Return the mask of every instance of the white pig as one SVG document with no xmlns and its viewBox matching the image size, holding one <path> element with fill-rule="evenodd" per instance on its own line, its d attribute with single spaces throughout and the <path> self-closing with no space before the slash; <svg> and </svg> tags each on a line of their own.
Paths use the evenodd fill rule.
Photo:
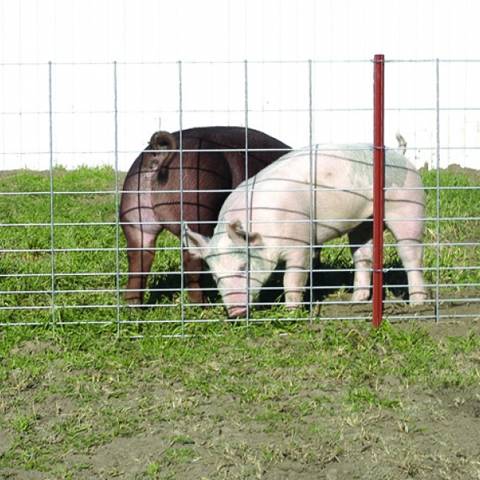
<svg viewBox="0 0 480 480">
<path fill-rule="evenodd" d="M 373 146 L 366 144 L 347 145 L 317 145 L 288 153 L 239 186 L 229 195 L 220 212 L 218 222 L 212 238 L 205 237 L 186 228 L 185 241 L 192 255 L 201 256 L 207 263 L 215 279 L 230 317 L 244 316 L 248 305 L 256 300 L 262 287 L 280 261 L 285 261 L 284 286 L 286 305 L 291 308 L 301 304 L 309 272 L 312 240 L 315 247 L 348 232 L 355 266 L 353 301 L 363 301 L 369 299 L 372 261 L 371 221 L 365 229 L 364 221 L 372 218 Z M 413 165 L 397 150 L 385 149 L 385 225 L 393 234 L 398 245 L 398 252 L 408 277 L 410 304 L 420 304 L 426 299 L 426 293 L 422 272 L 422 240 L 424 225 L 425 198 L 420 177 Z"/>
</svg>

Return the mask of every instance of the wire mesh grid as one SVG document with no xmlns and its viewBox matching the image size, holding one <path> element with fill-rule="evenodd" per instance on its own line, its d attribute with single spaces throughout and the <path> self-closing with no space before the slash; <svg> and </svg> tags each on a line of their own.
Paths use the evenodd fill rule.
<svg viewBox="0 0 480 480">
<path fill-rule="evenodd" d="M 351 251 L 368 255 L 368 236 L 346 233 L 361 224 L 366 231 L 372 223 L 368 207 L 371 191 L 367 171 L 349 172 L 344 159 L 367 163 L 372 148 L 356 141 L 371 138 L 372 118 L 371 97 L 372 61 L 307 62 L 184 62 L 84 64 L 2 64 L 6 79 L 11 68 L 23 79 L 33 70 L 44 95 L 34 100 L 5 101 L 1 114 L 4 145 L 0 195 L 3 216 L 0 222 L 0 326 L 94 324 L 162 324 L 171 334 L 186 334 L 190 325 L 217 322 L 312 321 L 330 319 L 371 319 L 370 287 L 364 281 L 372 273 L 368 257 L 353 265 Z M 422 285 L 412 284 L 396 251 L 405 238 L 386 233 L 384 278 L 385 315 L 391 320 L 465 318 L 478 317 L 480 271 L 478 197 L 480 173 L 474 169 L 448 165 L 474 159 L 480 146 L 479 98 L 469 93 L 480 63 L 432 59 L 419 61 L 386 60 L 386 120 L 391 132 L 406 126 L 405 156 L 421 169 L 421 185 L 386 184 L 387 205 L 400 191 L 408 200 L 425 194 L 425 212 L 407 209 L 388 223 L 423 225 L 421 243 L 410 242 L 406 256 L 423 249 L 422 264 L 409 269 L 421 273 Z M 174 144 L 151 144 L 140 153 L 126 138 L 131 130 L 144 142 L 158 128 L 174 132 Z M 409 289 L 428 292 L 419 306 L 408 306 Z M 213 238 L 208 246 L 193 245 L 188 230 Z M 335 184 L 322 177 L 327 159 L 335 157 L 329 172 L 344 180 Z M 239 202 L 237 215 L 218 213 L 230 193 L 229 202 Z M 89 71 L 91 77 L 83 89 L 77 85 L 77 69 Z M 199 263 L 196 253 L 206 258 L 220 252 L 221 262 Z M 194 128 L 207 125 L 225 125 L 225 130 L 212 132 Z M 352 197 L 365 199 L 365 209 L 352 208 Z M 306 167 L 304 184 L 292 180 L 302 173 L 302 158 Z M 128 214 L 122 211 L 122 202 L 134 199 Z M 126 173 L 136 156 L 141 169 Z M 417 96 L 410 93 L 411 81 L 419 85 Z M 264 166 L 279 158 L 276 169 Z M 286 232 L 303 232 L 292 240 Z M 226 248 L 218 238 L 232 240 Z M 138 88 L 147 76 L 145 92 Z M 220 276 L 234 279 L 228 286 Z M 233 217 L 240 221 L 235 231 Z M 363 173 L 367 183 L 358 182 Z"/>
</svg>

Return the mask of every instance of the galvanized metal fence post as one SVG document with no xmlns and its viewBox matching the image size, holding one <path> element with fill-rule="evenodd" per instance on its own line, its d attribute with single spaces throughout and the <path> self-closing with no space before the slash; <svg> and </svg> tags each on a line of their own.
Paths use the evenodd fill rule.
<svg viewBox="0 0 480 480">
<path fill-rule="evenodd" d="M 183 233 L 185 230 L 184 216 L 183 175 L 183 98 L 182 69 L 182 61 L 178 61 L 178 83 L 179 105 L 179 159 L 180 163 L 179 174 L 180 215 L 180 235 L 181 239 L 180 244 L 180 265 L 181 273 L 180 280 L 181 318 L 182 335 L 185 335 L 185 286 L 184 251 L 182 237 Z M 187 299 L 188 297 L 188 291 L 187 293 Z"/>
<path fill-rule="evenodd" d="M 119 176 L 118 153 L 118 92 L 117 69 L 117 63 L 115 60 L 113 63 L 114 97 L 114 147 L 115 191 L 115 261 L 115 279 L 116 301 L 116 313 L 117 335 L 118 337 L 120 334 L 120 268 L 119 251 L 120 247 L 119 243 L 119 218 L 120 214 L 119 207 Z"/>
<path fill-rule="evenodd" d="M 313 283 L 314 279 L 313 271 L 315 250 L 314 249 L 316 228 L 315 217 L 316 176 L 314 173 L 316 170 L 315 165 L 316 159 L 313 154 L 313 111 L 312 113 L 313 97 L 312 70 L 312 60 L 308 59 L 308 103 L 309 125 L 309 153 L 310 183 L 310 209 L 309 213 L 310 229 L 310 264 L 309 262 L 310 270 L 309 276 L 310 286 L 310 293 L 309 312 L 310 322 L 312 322 L 314 310 L 313 306 L 314 302 L 314 287 Z"/>
<path fill-rule="evenodd" d="M 435 273 L 435 321 L 438 322 L 440 318 L 440 293 L 439 289 L 440 279 L 440 97 L 439 62 L 438 57 L 435 62 L 436 103 L 435 107 L 436 115 L 436 203 L 436 213 L 435 236 L 436 240 Z"/>
<path fill-rule="evenodd" d="M 374 327 L 379 327 L 382 321 L 383 315 L 383 234 L 384 212 L 384 175 L 385 171 L 384 162 L 384 155 L 385 151 L 384 142 L 384 55 L 378 54 L 374 56 L 374 121 L 373 174 L 373 300 L 373 315 L 372 322 Z"/>
<path fill-rule="evenodd" d="M 246 322 L 247 328 L 250 324 L 250 288 L 251 274 L 250 269 L 251 265 L 249 247 L 250 220 L 251 210 L 252 212 L 251 199 L 249 197 L 249 184 L 248 179 L 249 175 L 248 166 L 249 161 L 248 150 L 249 146 L 248 137 L 249 120 L 248 115 L 249 104 L 248 97 L 248 61 L 244 59 L 244 110 L 245 132 L 245 174 L 246 214 L 246 223 L 245 228 L 247 233 L 246 238 L 246 256 L 247 260 L 246 267 L 246 293 L 247 297 L 246 306 Z M 253 184 L 251 187 L 253 196 Z"/>
<path fill-rule="evenodd" d="M 49 168 L 50 220 L 50 243 L 51 265 L 51 321 L 55 326 L 56 320 L 55 281 L 56 266 L 55 251 L 55 234 L 54 211 L 54 177 L 53 168 L 54 164 L 53 155 L 53 125 L 52 74 L 52 62 L 48 61 L 48 86 L 49 108 L 48 112 L 49 124 Z"/>
</svg>

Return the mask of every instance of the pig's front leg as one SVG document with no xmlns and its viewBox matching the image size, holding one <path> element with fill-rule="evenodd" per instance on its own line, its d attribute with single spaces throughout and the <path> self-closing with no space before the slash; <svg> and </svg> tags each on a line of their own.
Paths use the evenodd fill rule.
<svg viewBox="0 0 480 480">
<path fill-rule="evenodd" d="M 352 297 L 352 301 L 356 302 L 359 301 L 365 301 L 370 298 L 371 290 L 372 261 L 373 251 L 372 241 L 369 241 L 364 245 L 354 250 L 353 257 L 355 270 L 354 275 L 354 291 Z"/>
<path fill-rule="evenodd" d="M 183 255 L 184 268 L 187 273 L 185 275 L 186 285 L 188 293 L 189 300 L 193 303 L 202 303 L 204 300 L 204 296 L 201 290 L 200 281 L 200 276 L 202 272 L 202 263 L 201 259 L 193 258 L 191 254 L 188 251 L 184 250 Z"/>
<path fill-rule="evenodd" d="M 296 308 L 300 307 L 302 303 L 309 271 L 308 270 L 308 261 L 305 255 L 292 252 L 286 260 L 285 272 L 283 281 L 285 296 L 285 301 L 287 308 Z"/>
<path fill-rule="evenodd" d="M 371 282 L 373 255 L 373 249 L 371 235 L 372 235 L 371 224 L 366 222 L 349 233 L 350 247 L 354 263 L 354 289 L 352 301 L 356 302 L 365 301 L 370 298 L 371 290 Z"/>
</svg>

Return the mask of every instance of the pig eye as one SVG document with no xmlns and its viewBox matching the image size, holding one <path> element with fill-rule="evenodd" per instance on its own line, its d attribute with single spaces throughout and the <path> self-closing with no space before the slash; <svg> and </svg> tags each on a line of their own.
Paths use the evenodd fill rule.
<svg viewBox="0 0 480 480">
<path fill-rule="evenodd" d="M 240 271 L 238 272 L 245 273 L 246 273 L 247 269 L 247 264 L 244 264 L 240 266 L 238 270 Z"/>
</svg>

